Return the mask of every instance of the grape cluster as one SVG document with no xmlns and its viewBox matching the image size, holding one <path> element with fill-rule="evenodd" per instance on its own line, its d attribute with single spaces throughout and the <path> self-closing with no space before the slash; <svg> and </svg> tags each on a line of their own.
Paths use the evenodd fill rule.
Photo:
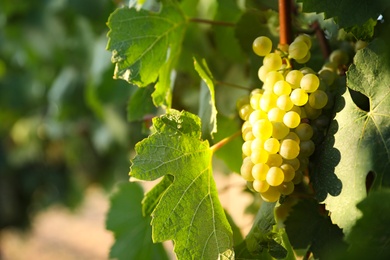
<svg viewBox="0 0 390 260">
<path fill-rule="evenodd" d="M 242 135 L 244 142 L 242 149 L 244 157 L 241 169 L 241 175 L 265 201 L 274 202 L 278 200 L 281 195 L 288 195 L 292 193 L 295 185 L 301 182 L 309 161 L 309 157 L 314 153 L 315 144 L 311 139 L 313 135 L 313 128 L 309 123 L 313 120 L 317 120 L 328 103 L 327 87 L 332 84 L 335 78 L 337 65 L 335 62 L 328 62 L 317 75 L 311 68 L 304 67 L 299 70 L 292 69 L 290 64 L 293 58 L 297 63 L 304 64 L 310 59 L 311 38 L 306 35 L 300 35 L 289 45 L 287 51 L 278 50 L 272 51 L 272 41 L 267 37 L 262 36 L 255 39 L 253 43 L 253 51 L 260 56 L 264 56 L 263 64 L 258 71 L 258 77 L 263 83 L 262 89 L 254 89 L 250 95 L 249 103 L 240 107 L 239 112 L 240 117 L 245 121 L 242 127 Z"/>
</svg>

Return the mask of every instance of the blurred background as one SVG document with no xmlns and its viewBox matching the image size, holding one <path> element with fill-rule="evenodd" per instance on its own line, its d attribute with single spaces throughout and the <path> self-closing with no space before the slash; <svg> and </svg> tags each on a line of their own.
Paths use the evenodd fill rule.
<svg viewBox="0 0 390 260">
<path fill-rule="evenodd" d="M 106 23 L 110 13 L 123 3 L 118 0 L 1 0 L 0 5 L 0 259 L 52 259 L 61 256 L 65 259 L 106 259 L 113 239 L 111 233 L 105 230 L 104 219 L 108 206 L 107 195 L 115 183 L 128 180 L 130 149 L 142 136 L 143 121 L 126 122 L 126 108 L 129 97 L 137 89 L 123 81 L 112 79 L 114 67 L 110 60 L 111 54 L 105 50 L 108 29 Z"/>
</svg>

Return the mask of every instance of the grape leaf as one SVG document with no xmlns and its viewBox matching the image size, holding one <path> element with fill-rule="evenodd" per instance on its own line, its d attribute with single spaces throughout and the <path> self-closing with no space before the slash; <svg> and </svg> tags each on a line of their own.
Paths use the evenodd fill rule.
<svg viewBox="0 0 390 260">
<path fill-rule="evenodd" d="M 153 104 L 151 97 L 151 95 L 153 91 L 153 87 L 154 86 L 150 85 L 148 87 L 142 88 L 137 89 L 133 95 L 131 97 L 128 103 L 127 110 L 127 120 L 130 122 L 135 121 L 139 121 L 143 120 L 146 115 L 151 115 L 155 114 L 156 110 L 156 108 Z"/>
<path fill-rule="evenodd" d="M 202 79 L 200 92 L 199 97 L 200 98 L 199 105 L 199 110 L 198 114 L 202 121 L 202 134 L 203 138 L 213 137 L 213 134 L 217 132 L 217 111 L 215 105 L 215 96 L 213 76 L 212 75 L 205 60 L 204 59 L 200 62 L 194 58 L 194 66 L 199 75 Z"/>
<path fill-rule="evenodd" d="M 341 230 L 331 222 L 325 211 L 320 214 L 321 211 L 317 202 L 313 200 L 300 200 L 292 209 L 285 222 L 285 228 L 292 246 L 296 249 L 304 249 L 308 248 L 314 255 L 315 259 L 329 259 L 329 253 L 336 249 L 345 249 L 346 245 L 343 241 L 343 234 Z"/>
<path fill-rule="evenodd" d="M 187 20 L 176 3 L 177 2 L 167 0 L 163 2 L 160 12 L 156 13 L 142 9 L 138 10 L 135 8 L 119 8 L 110 15 L 108 22 L 109 29 L 107 49 L 112 51 L 112 62 L 116 64 L 114 77 L 123 79 L 133 84 L 143 87 L 155 82 L 158 79 L 159 80 L 155 86 L 156 90 L 153 96 L 154 103 L 158 106 L 163 104 L 169 107 L 171 103 L 171 73 L 174 65 L 181 50 L 181 44 L 186 28 Z"/>
<path fill-rule="evenodd" d="M 152 214 L 152 237 L 154 242 L 163 241 L 173 239 L 175 246 L 175 251 L 178 259 L 215 259 L 219 258 L 230 259 L 234 257 L 233 247 L 232 231 L 219 200 L 212 174 L 211 161 L 212 152 L 207 141 L 200 140 L 201 135 L 199 118 L 187 112 L 180 112 L 170 109 L 170 113 L 154 119 L 153 122 L 155 133 L 137 144 L 135 148 L 137 153 L 132 162 L 130 175 L 136 178 L 144 180 L 153 180 L 166 175 L 172 175 L 175 179 L 162 195 Z"/>
<path fill-rule="evenodd" d="M 367 0 L 342 0 L 344 1 L 336 0 L 297 0 L 303 3 L 303 12 L 308 12 L 325 13 L 325 18 L 329 18 L 334 17 L 336 22 L 343 28 L 348 27 L 360 26 L 367 22 L 370 19 L 376 20 L 381 13 L 389 6 L 389 1 L 385 0 L 379 0 L 375 1 Z"/>
<path fill-rule="evenodd" d="M 110 251 L 110 258 L 123 259 L 156 259 L 167 260 L 169 259 L 162 245 L 163 244 L 153 244 L 151 237 L 150 217 L 143 217 L 141 210 L 141 202 L 143 195 L 143 189 L 136 183 L 130 183 L 126 182 L 118 185 L 118 190 L 110 197 L 110 207 L 106 221 L 106 227 L 114 233 L 116 240 Z"/>
<path fill-rule="evenodd" d="M 344 233 L 348 234 L 356 221 L 362 214 L 355 206 L 366 196 L 366 176 L 371 171 L 376 177 L 371 189 L 377 189 L 383 186 L 390 186 L 390 177 L 389 173 L 390 159 L 390 108 L 390 67 L 388 62 L 389 52 L 386 44 L 379 39 L 374 41 L 367 47 L 356 54 L 354 61 L 347 73 L 347 83 L 350 88 L 367 96 L 371 102 L 369 111 L 362 110 L 354 104 L 349 92 L 345 92 L 339 102 L 346 105 L 336 116 L 331 126 L 332 129 L 338 129 L 334 136 L 334 140 L 325 140 L 329 143 L 334 142 L 333 149 L 340 154 L 341 161 L 332 165 L 336 177 L 341 183 L 338 193 L 328 195 L 324 201 L 327 209 L 331 212 L 332 221 L 343 229 Z M 333 172 L 328 172 L 327 164 L 322 170 L 319 166 L 319 174 L 324 175 L 323 181 L 328 177 L 335 179 Z M 315 189 L 321 189 L 321 185 L 327 185 L 333 181 L 329 179 L 324 182 L 315 182 Z M 324 160 L 330 160 L 335 153 L 324 152 L 323 156 Z"/>
<path fill-rule="evenodd" d="M 341 257 L 338 259 L 390 259 L 389 243 L 390 239 L 390 228 L 387 223 L 390 218 L 390 204 L 385 202 L 390 201 L 390 189 L 385 189 L 370 193 L 364 200 L 356 206 L 362 211 L 363 216 L 358 220 L 346 240 L 351 244 L 348 251 L 348 257 Z"/>
</svg>

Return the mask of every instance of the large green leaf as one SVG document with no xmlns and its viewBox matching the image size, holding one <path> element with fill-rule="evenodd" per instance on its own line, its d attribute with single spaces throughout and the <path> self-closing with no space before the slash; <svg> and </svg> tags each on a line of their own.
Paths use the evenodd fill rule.
<svg viewBox="0 0 390 260">
<path fill-rule="evenodd" d="M 181 44 L 186 28 L 187 20 L 175 2 L 167 0 L 163 2 L 160 12 L 156 13 L 142 9 L 138 10 L 135 8 L 121 8 L 112 13 L 108 21 L 108 25 L 110 29 L 108 35 L 109 39 L 107 49 L 112 51 L 112 60 L 116 65 L 114 77 L 126 80 L 130 83 L 143 87 L 158 81 L 155 87 L 156 91 L 153 97 L 156 105 L 160 105 L 164 104 L 170 107 L 171 101 L 171 73 L 181 49 Z"/>
<path fill-rule="evenodd" d="M 161 189 L 163 193 L 152 214 L 152 237 L 154 242 L 173 240 L 175 244 L 175 249 L 178 259 L 230 259 L 234 257 L 233 247 L 232 231 L 219 200 L 212 173 L 211 160 L 212 153 L 207 142 L 199 139 L 201 135 L 199 118 L 187 112 L 179 112 L 171 109 L 170 113 L 153 120 L 155 131 L 151 136 L 136 145 L 136 156 L 131 167 L 130 175 L 143 180 L 153 180 L 166 175 L 172 175 L 174 179 L 171 185 L 164 192 L 164 187 Z"/>
<path fill-rule="evenodd" d="M 118 185 L 118 190 L 112 196 L 110 200 L 111 204 L 109 212 L 107 216 L 106 225 L 107 229 L 113 232 L 116 240 L 110 251 L 110 257 L 112 258 L 128 260 L 129 259 L 156 259 L 167 260 L 168 257 L 162 245 L 163 244 L 153 244 L 151 237 L 150 217 L 143 217 L 141 210 L 141 201 L 143 197 L 143 190 L 138 184 L 125 182 Z"/>
<path fill-rule="evenodd" d="M 324 187 L 330 193 L 324 201 L 331 214 L 332 221 L 343 229 L 344 233 L 348 234 L 352 226 L 361 215 L 360 211 L 356 208 L 356 204 L 366 197 L 366 176 L 370 171 L 376 176 L 372 188 L 377 189 L 381 187 L 390 185 L 390 176 L 389 171 L 390 159 L 390 68 L 388 60 L 389 54 L 387 45 L 380 40 L 376 40 L 366 48 L 358 52 L 347 74 L 347 83 L 350 88 L 367 96 L 370 101 L 370 111 L 364 111 L 355 105 L 348 91 L 343 94 L 338 103 L 338 107 L 343 109 L 336 116 L 331 125 L 330 132 L 335 132 L 334 137 L 330 134 L 326 141 L 329 147 L 322 154 L 322 158 L 330 163 L 319 166 L 313 177 L 314 187 L 323 195 Z"/>
</svg>

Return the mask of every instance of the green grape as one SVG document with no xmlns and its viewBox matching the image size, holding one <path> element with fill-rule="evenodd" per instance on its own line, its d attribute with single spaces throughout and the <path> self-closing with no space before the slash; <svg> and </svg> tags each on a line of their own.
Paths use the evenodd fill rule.
<svg viewBox="0 0 390 260">
<path fill-rule="evenodd" d="M 300 82 L 303 76 L 303 73 L 301 71 L 297 70 L 291 70 L 291 71 L 287 73 L 286 77 L 286 81 L 290 84 L 293 89 L 301 87 L 300 86 Z"/>
<path fill-rule="evenodd" d="M 300 155 L 296 158 L 298 158 L 300 162 L 300 166 L 298 170 L 298 171 L 300 170 L 301 171 L 305 171 L 307 168 L 309 163 L 309 159 L 308 157 L 303 155 Z"/>
<path fill-rule="evenodd" d="M 297 171 L 296 170 L 295 175 L 292 181 L 295 185 L 296 185 L 302 182 L 303 178 L 303 174 L 302 171 Z"/>
<path fill-rule="evenodd" d="M 279 141 L 275 138 L 268 138 L 264 143 L 264 149 L 270 154 L 276 154 L 279 150 L 280 145 Z"/>
<path fill-rule="evenodd" d="M 270 168 L 267 174 L 266 179 L 267 183 L 271 186 L 277 186 L 281 184 L 284 180 L 284 174 L 281 168 L 279 167 L 270 167 Z"/>
<path fill-rule="evenodd" d="M 245 157 L 243 161 L 240 172 L 243 178 L 248 181 L 253 181 L 254 179 L 252 175 L 252 169 L 254 165 L 252 162 L 250 157 Z"/>
<path fill-rule="evenodd" d="M 267 112 L 272 108 L 276 106 L 277 97 L 274 93 L 270 91 L 267 91 L 263 93 L 263 95 L 260 100 L 260 107 L 263 111 Z"/>
<path fill-rule="evenodd" d="M 249 115 L 248 122 L 252 125 L 256 122 L 261 119 L 266 119 L 267 117 L 267 115 L 264 111 L 260 110 L 255 110 Z"/>
<path fill-rule="evenodd" d="M 300 143 L 300 139 L 297 134 L 293 132 L 289 132 L 284 138 L 285 139 L 290 139 L 295 141 L 299 144 Z"/>
<path fill-rule="evenodd" d="M 267 67 L 270 71 L 277 70 L 282 66 L 282 59 L 279 54 L 275 53 L 270 53 L 266 55 L 263 60 L 263 66 Z"/>
<path fill-rule="evenodd" d="M 267 73 L 266 78 L 264 82 L 263 89 L 272 91 L 275 84 L 277 82 L 281 80 L 284 80 L 284 77 L 280 72 L 276 71 L 269 71 L 271 72 Z"/>
<path fill-rule="evenodd" d="M 261 37 L 258 37 L 253 41 L 252 48 L 255 54 L 256 54 L 259 56 L 264 56 L 270 53 L 272 49 L 272 42 L 268 37 L 264 36 L 259 36 Z"/>
<path fill-rule="evenodd" d="M 292 109 L 294 105 L 291 100 L 289 95 L 282 95 L 277 98 L 276 104 L 278 108 L 284 111 L 288 111 Z"/>
<path fill-rule="evenodd" d="M 284 182 L 277 187 L 279 192 L 283 195 L 290 195 L 294 190 L 294 183 L 291 181 L 286 182 L 286 181 Z"/>
<path fill-rule="evenodd" d="M 291 128 L 295 128 L 300 124 L 301 120 L 300 116 L 297 112 L 293 111 L 286 112 L 283 118 L 283 122 L 287 127 Z"/>
<path fill-rule="evenodd" d="M 297 113 L 302 117 L 300 118 L 304 118 L 302 116 L 302 111 L 301 107 L 294 105 L 293 106 L 290 110 L 291 111 L 293 111 Z"/>
<path fill-rule="evenodd" d="M 289 56 L 294 59 L 297 60 L 304 58 L 307 54 L 309 50 L 309 49 L 306 43 L 302 41 L 295 41 L 291 43 L 288 49 Z"/>
<path fill-rule="evenodd" d="M 268 152 L 262 149 L 258 149 L 260 150 L 252 150 L 251 156 L 250 157 L 253 163 L 255 164 L 262 163 L 266 163 L 268 159 Z"/>
<path fill-rule="evenodd" d="M 265 119 L 261 119 L 257 121 L 252 125 L 252 131 L 255 137 L 263 139 L 269 138 L 272 135 L 273 131 L 273 126 L 271 122 L 269 120 Z"/>
<path fill-rule="evenodd" d="M 284 117 L 286 113 L 286 112 L 278 108 L 279 107 L 274 107 L 268 111 L 268 119 L 272 122 L 282 122 Z"/>
<path fill-rule="evenodd" d="M 264 181 L 266 178 L 267 172 L 268 174 L 269 166 L 265 163 L 257 163 L 259 164 L 255 164 L 252 168 L 252 175 L 255 180 Z"/>
<path fill-rule="evenodd" d="M 263 82 L 265 82 L 266 78 L 268 73 L 272 71 L 267 67 L 265 66 L 261 66 L 258 71 L 258 78 Z"/>
<path fill-rule="evenodd" d="M 362 40 L 358 40 L 355 44 L 355 52 L 356 52 L 360 50 L 365 48 L 368 44 L 367 42 Z"/>
<path fill-rule="evenodd" d="M 311 93 L 317 90 L 320 82 L 318 77 L 314 74 L 307 74 L 303 76 L 300 82 L 300 87 L 308 93 Z"/>
<path fill-rule="evenodd" d="M 326 129 L 329 125 L 330 121 L 330 119 L 328 115 L 322 114 L 316 119 L 311 122 L 312 127 L 317 127 L 318 129 L 322 129 L 322 130 Z"/>
<path fill-rule="evenodd" d="M 250 104 L 252 108 L 256 110 L 260 109 L 260 100 L 262 96 L 262 93 L 254 93 L 256 94 L 252 94 L 250 98 Z"/>
<path fill-rule="evenodd" d="M 241 119 L 246 121 L 249 117 L 250 113 L 254 110 L 253 109 L 250 105 L 251 104 L 246 104 L 242 106 L 239 110 L 239 115 Z"/>
<path fill-rule="evenodd" d="M 305 57 L 301 59 L 296 59 L 296 62 L 300 64 L 304 64 L 308 62 L 310 60 L 311 56 L 311 55 L 310 51 L 308 51 Z"/>
<path fill-rule="evenodd" d="M 245 141 L 242 146 L 242 151 L 245 156 L 250 156 L 252 151 L 251 146 L 252 141 L 250 139 L 249 141 Z"/>
<path fill-rule="evenodd" d="M 322 111 L 322 109 L 316 109 L 312 107 L 310 107 L 312 106 L 308 103 L 304 105 L 304 110 L 306 114 L 306 118 L 313 120 L 317 118 L 321 115 Z"/>
<path fill-rule="evenodd" d="M 259 194 L 261 195 L 261 196 L 264 201 L 272 203 L 272 202 L 276 202 L 280 197 L 280 193 L 276 187 L 271 187 L 273 186 L 269 187 L 267 191 Z"/>
<path fill-rule="evenodd" d="M 244 141 L 247 141 L 255 139 L 255 138 L 252 132 L 252 128 L 251 127 L 249 128 L 245 128 L 242 132 L 242 137 Z"/>
<path fill-rule="evenodd" d="M 325 91 L 320 90 L 316 90 L 316 91 L 310 94 L 309 99 L 309 104 L 312 108 L 317 109 L 322 109 L 327 104 L 328 100 L 328 96 Z"/>
<path fill-rule="evenodd" d="M 276 154 L 269 154 L 268 160 L 267 160 L 266 164 L 271 167 L 278 167 L 282 165 L 283 159 L 281 156 L 282 155 Z"/>
<path fill-rule="evenodd" d="M 308 99 L 308 95 L 306 91 L 302 89 L 298 88 L 292 91 L 290 95 L 291 101 L 292 101 L 294 105 L 298 106 L 302 106 L 307 103 Z"/>
<path fill-rule="evenodd" d="M 340 66 L 348 64 L 349 59 L 348 54 L 341 50 L 335 50 L 330 54 L 329 59 L 329 61 L 334 63 Z"/>
<path fill-rule="evenodd" d="M 295 175 L 295 171 L 294 167 L 291 164 L 285 163 L 280 166 L 284 173 L 284 182 L 288 182 L 292 180 L 293 179 Z M 297 160 L 299 159 L 294 158 Z"/>
<path fill-rule="evenodd" d="M 300 142 L 300 155 L 307 156 L 307 157 L 311 156 L 314 152 L 315 148 L 315 145 L 313 141 L 311 140 L 306 140 L 308 141 L 304 141 Z"/>
<path fill-rule="evenodd" d="M 264 145 L 265 140 L 258 138 L 256 138 L 252 140 L 251 146 L 251 150 L 254 151 L 258 150 L 262 150 Z"/>
<path fill-rule="evenodd" d="M 272 122 L 273 127 L 272 136 L 273 137 L 279 140 L 284 138 L 289 132 L 290 130 L 284 123 L 280 122 Z"/>
<path fill-rule="evenodd" d="M 253 189 L 258 192 L 261 193 L 262 193 L 266 192 L 269 188 L 270 187 L 268 183 L 266 181 L 254 180 L 253 183 Z"/>
<path fill-rule="evenodd" d="M 296 141 L 289 139 L 285 139 L 281 141 L 280 146 L 279 154 L 285 159 L 291 160 L 297 157 L 300 151 L 300 149 L 299 145 Z"/>
<path fill-rule="evenodd" d="M 333 84 L 335 79 L 336 79 L 337 74 L 333 71 L 329 69 L 321 69 L 318 73 L 320 79 L 329 86 Z"/>
<path fill-rule="evenodd" d="M 278 96 L 285 95 L 289 95 L 291 92 L 291 88 L 290 84 L 286 81 L 284 80 L 280 80 L 275 83 L 273 87 L 273 92 Z"/>
<path fill-rule="evenodd" d="M 283 163 L 286 164 L 287 164 L 291 165 L 294 169 L 296 172 L 300 167 L 300 162 L 298 158 L 293 158 L 295 159 L 289 160 L 283 159 Z"/>
<path fill-rule="evenodd" d="M 334 72 L 336 72 L 338 67 L 338 65 L 336 63 L 332 62 L 326 62 L 322 67 L 322 69 L 325 69 L 330 70 Z"/>
<path fill-rule="evenodd" d="M 301 123 L 299 126 L 294 129 L 294 131 L 300 139 L 302 141 L 306 141 L 311 139 L 313 135 L 313 130 L 311 126 L 309 124 L 305 123 Z"/>
<path fill-rule="evenodd" d="M 294 41 L 303 41 L 308 47 L 308 49 L 310 49 L 312 45 L 312 42 L 310 36 L 306 34 L 302 34 L 298 36 L 297 36 Z"/>
</svg>

